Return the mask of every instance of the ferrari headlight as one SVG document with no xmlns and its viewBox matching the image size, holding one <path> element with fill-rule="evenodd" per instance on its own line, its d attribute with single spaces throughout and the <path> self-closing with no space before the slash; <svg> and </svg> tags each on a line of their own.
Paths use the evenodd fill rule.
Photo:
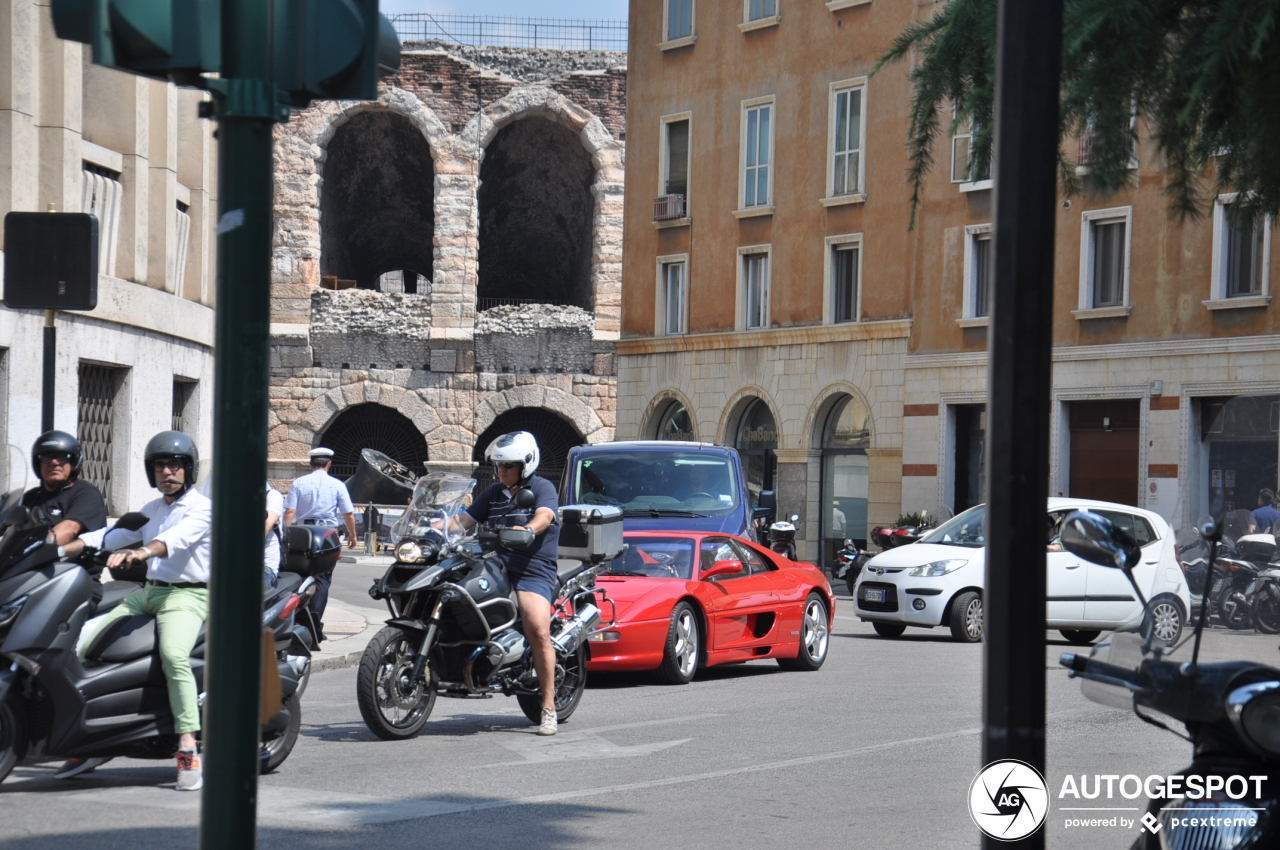
<svg viewBox="0 0 1280 850">
<path fill-rule="evenodd" d="M 964 559 L 949 559 L 931 563 L 911 569 L 908 573 L 909 576 L 924 577 L 931 577 L 942 576 L 966 565 L 968 561 Z"/>
<path fill-rule="evenodd" d="M 404 563 L 412 564 L 421 563 L 424 559 L 423 553 L 422 549 L 416 541 L 410 539 L 401 541 L 395 548 L 395 557 L 397 561 Z"/>
</svg>

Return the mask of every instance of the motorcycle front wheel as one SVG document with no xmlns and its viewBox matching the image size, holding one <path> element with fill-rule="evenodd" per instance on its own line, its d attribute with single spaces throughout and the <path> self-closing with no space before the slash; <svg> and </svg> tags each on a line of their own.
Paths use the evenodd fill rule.
<svg viewBox="0 0 1280 850">
<path fill-rule="evenodd" d="M 362 717 L 372 733 L 384 740 L 400 740 L 416 736 L 429 717 L 436 699 L 430 666 L 424 666 L 425 675 L 416 681 L 411 681 L 421 636 L 395 627 L 385 627 L 373 638 L 364 651 L 357 673 L 357 701 Z"/>
<path fill-rule="evenodd" d="M 5 700 L 0 706 L 0 783 L 4 780 L 25 755 L 26 748 L 25 733 L 21 721 L 20 710 L 9 700 Z"/>
<path fill-rule="evenodd" d="M 1270 593 L 1265 591 L 1259 593 L 1252 608 L 1252 622 L 1255 629 L 1259 632 L 1265 634 L 1280 634 L 1280 603 L 1273 599 Z"/>
<path fill-rule="evenodd" d="M 557 676 L 556 702 L 557 722 L 565 722 L 570 717 L 580 702 L 585 688 L 587 673 L 587 645 L 585 641 L 576 651 L 562 660 L 558 659 L 559 664 L 563 669 L 563 676 Z M 517 700 L 526 717 L 533 723 L 541 723 L 542 700 L 540 695 L 517 694 Z"/>
<path fill-rule="evenodd" d="M 1250 614 L 1248 601 L 1244 594 L 1228 586 L 1221 592 L 1217 601 L 1217 608 L 1219 617 L 1223 624 L 1234 630 L 1242 630 L 1250 627 Z"/>
<path fill-rule="evenodd" d="M 301 721 L 301 708 L 296 693 L 294 698 L 295 704 L 289 707 L 290 714 L 288 726 L 274 738 L 263 741 L 260 746 L 259 773 L 264 775 L 277 769 L 287 758 L 295 745 L 300 731 Z"/>
</svg>

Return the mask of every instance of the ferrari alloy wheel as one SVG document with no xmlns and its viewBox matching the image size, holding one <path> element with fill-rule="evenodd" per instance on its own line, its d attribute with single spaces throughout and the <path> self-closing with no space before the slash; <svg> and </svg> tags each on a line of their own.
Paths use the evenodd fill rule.
<svg viewBox="0 0 1280 850">
<path fill-rule="evenodd" d="M 686 684 L 692 680 L 698 668 L 701 657 L 701 640 L 700 627 L 697 614 L 692 604 L 687 601 L 681 601 L 673 609 L 662 662 L 656 672 L 658 679 L 669 684 Z"/>
<path fill-rule="evenodd" d="M 982 597 L 977 593 L 970 591 L 961 594 L 952 602 L 949 619 L 950 630 L 954 641 L 961 642 L 975 643 L 982 641 L 984 630 Z"/>
<path fill-rule="evenodd" d="M 825 602 L 819 594 L 815 592 L 808 596 L 805 603 L 797 656 L 793 658 L 778 658 L 778 663 L 783 669 L 801 671 L 815 671 L 821 667 L 827 654 L 830 636 L 828 614 Z"/>
</svg>

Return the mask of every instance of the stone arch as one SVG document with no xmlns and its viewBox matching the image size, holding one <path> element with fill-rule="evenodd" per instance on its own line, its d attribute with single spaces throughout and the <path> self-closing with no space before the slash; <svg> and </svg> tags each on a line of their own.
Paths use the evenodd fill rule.
<svg viewBox="0 0 1280 850">
<path fill-rule="evenodd" d="M 809 449 L 821 449 L 826 420 L 832 409 L 844 396 L 850 396 L 856 400 L 867 413 L 871 444 L 875 446 L 877 435 L 877 429 L 870 402 L 859 388 L 849 382 L 837 382 L 822 389 L 817 395 L 807 414 L 803 433 L 807 435 Z"/>
<path fill-rule="evenodd" d="M 556 388 L 531 385 L 512 388 L 485 396 L 475 409 L 472 431 L 477 436 L 484 433 L 500 415 L 510 410 L 523 407 L 551 409 L 571 424 L 588 444 L 601 442 L 612 438 L 612 430 L 603 423 L 595 411 L 583 399 Z"/>
<path fill-rule="evenodd" d="M 356 115 L 369 111 L 390 111 L 404 116 L 420 130 L 431 148 L 434 167 L 439 171 L 443 166 L 441 151 L 451 134 L 446 124 L 414 93 L 392 86 L 380 87 L 377 101 L 322 101 L 311 108 L 313 115 L 303 131 L 304 139 L 314 147 L 313 156 L 317 162 L 322 162 L 328 145 L 337 129 Z"/>
<path fill-rule="evenodd" d="M 364 403 L 350 406 L 333 419 L 323 432 L 317 433 L 314 440 L 316 445 L 323 445 L 334 451 L 331 474 L 344 480 L 355 474 L 360 462 L 362 450 L 367 448 L 382 452 L 408 467 L 417 476 L 425 475 L 428 452 L 426 440 L 413 421 L 397 410 L 379 403 Z"/>
<path fill-rule="evenodd" d="M 375 381 L 360 381 L 335 388 L 314 399 L 302 416 L 301 425 L 314 435 L 323 434 L 343 412 L 352 407 L 363 404 L 374 403 L 393 409 L 410 420 L 427 441 L 429 446 L 443 437 L 447 428 L 433 409 L 415 392 L 402 387 Z M 432 451 L 433 458 L 438 452 Z M 451 459 L 446 456 L 438 459 Z"/>
<path fill-rule="evenodd" d="M 778 442 L 780 446 L 784 445 L 783 432 L 781 426 L 782 421 L 777 406 L 763 388 L 753 385 L 749 385 L 742 388 L 731 397 L 725 406 L 718 423 L 715 435 L 726 445 L 733 446 L 736 434 L 729 434 L 731 428 L 736 431 L 739 419 L 750 402 L 757 398 L 767 405 L 779 429 Z"/>
<path fill-rule="evenodd" d="M 695 428 L 698 429 L 697 410 L 681 390 L 669 387 L 661 390 L 656 394 L 646 408 L 641 418 L 641 430 L 636 439 L 645 440 L 654 439 L 655 431 L 659 419 L 664 416 L 667 409 L 672 403 L 677 403 L 683 406 L 688 411 Z M 695 439 L 704 440 L 705 436 L 695 430 Z"/>
<path fill-rule="evenodd" d="M 472 452 L 472 462 L 477 465 L 474 474 L 480 489 L 494 481 L 494 470 L 484 462 L 484 454 L 489 444 L 502 434 L 518 430 L 526 430 L 533 433 L 539 445 L 541 460 L 536 474 L 550 480 L 558 489 L 569 449 L 584 442 L 582 435 L 575 425 L 555 411 L 544 408 L 517 407 L 499 414 L 478 437 Z"/>
<path fill-rule="evenodd" d="M 521 86 L 513 89 L 501 98 L 486 106 L 470 119 L 459 135 L 462 141 L 477 151 L 480 158 L 501 129 L 512 122 L 531 116 L 541 116 L 557 122 L 579 135 L 582 144 L 598 170 L 607 164 L 606 150 L 613 146 L 614 140 L 601 121 L 590 112 L 547 86 Z"/>
</svg>

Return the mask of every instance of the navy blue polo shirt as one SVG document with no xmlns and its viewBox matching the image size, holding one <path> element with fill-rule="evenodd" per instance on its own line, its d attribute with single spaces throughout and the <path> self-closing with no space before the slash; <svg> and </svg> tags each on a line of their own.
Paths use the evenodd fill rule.
<svg viewBox="0 0 1280 850">
<path fill-rule="evenodd" d="M 478 495 L 466 511 L 478 524 L 492 520 L 503 527 L 526 526 L 539 508 L 548 508 L 556 518 L 545 531 L 535 536 L 534 542 L 527 549 L 505 551 L 504 564 L 513 580 L 526 576 L 543 578 L 555 586 L 557 579 L 558 540 L 560 529 L 557 511 L 558 499 L 556 489 L 547 479 L 534 475 L 523 485 L 534 492 L 537 504 L 527 509 L 518 508 L 514 502 L 514 495 L 499 482 L 495 482 Z"/>
</svg>

